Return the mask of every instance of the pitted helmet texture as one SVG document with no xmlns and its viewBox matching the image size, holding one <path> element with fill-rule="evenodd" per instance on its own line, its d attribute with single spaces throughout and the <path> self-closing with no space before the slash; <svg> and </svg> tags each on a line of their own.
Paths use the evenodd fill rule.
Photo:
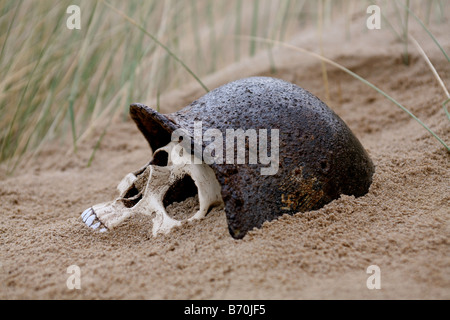
<svg viewBox="0 0 450 320">
<path fill-rule="evenodd" d="M 193 138 L 195 121 L 201 121 L 203 133 L 209 129 L 219 129 L 225 138 L 227 129 L 257 130 L 266 129 L 268 133 L 267 146 L 271 145 L 271 130 L 279 129 L 279 169 L 275 175 L 261 175 L 261 168 L 268 166 L 261 164 L 210 164 L 221 186 L 230 235 L 237 239 L 244 237 L 247 232 L 282 215 L 316 210 L 345 194 L 358 197 L 366 194 L 371 184 L 374 171 L 374 165 L 361 144 L 341 118 L 311 93 L 295 85 L 282 80 L 266 77 L 253 77 L 235 81 L 224 85 L 208 93 L 180 111 L 164 115 L 141 104 L 133 104 L 130 108 L 131 116 L 154 151 L 169 142 L 173 131 L 180 128 L 185 129 Z"/>
</svg>

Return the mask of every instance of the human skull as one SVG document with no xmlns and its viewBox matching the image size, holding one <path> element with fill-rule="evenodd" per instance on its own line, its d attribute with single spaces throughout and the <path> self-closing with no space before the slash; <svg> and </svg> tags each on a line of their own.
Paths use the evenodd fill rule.
<svg viewBox="0 0 450 320">
<path fill-rule="evenodd" d="M 222 206 L 221 188 L 212 169 L 206 164 L 194 164 L 193 156 L 189 153 L 177 142 L 171 142 L 165 146 L 155 151 L 152 162 L 134 173 L 129 173 L 119 184 L 117 188 L 121 195 L 113 201 L 96 205 L 84 211 L 82 215 L 83 222 L 90 228 L 104 232 L 117 226 L 131 216 L 137 214 L 155 215 L 153 219 L 152 235 L 155 236 L 160 233 L 168 233 L 174 226 L 180 226 L 185 222 L 204 218 L 210 209 L 216 206 Z M 177 220 L 169 216 L 165 209 L 167 205 L 175 201 L 181 201 L 198 193 L 200 208 L 190 218 L 183 220 Z"/>
</svg>

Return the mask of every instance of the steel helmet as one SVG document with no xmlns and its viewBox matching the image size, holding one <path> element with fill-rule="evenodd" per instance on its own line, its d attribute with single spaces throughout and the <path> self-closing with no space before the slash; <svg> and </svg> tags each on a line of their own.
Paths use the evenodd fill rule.
<svg viewBox="0 0 450 320">
<path fill-rule="evenodd" d="M 267 77 L 251 77 L 226 84 L 210 92 L 179 111 L 171 114 L 162 114 L 142 104 L 131 104 L 130 114 L 152 149 L 156 150 L 170 142 L 172 133 L 179 129 L 184 129 L 191 137 L 195 137 L 195 123 L 201 122 L 201 128 L 203 135 L 209 129 L 219 130 L 224 136 L 231 130 L 241 130 L 245 132 L 267 133 L 267 147 L 278 140 L 278 150 L 271 150 L 272 155 L 278 151 L 277 170 L 275 174 L 261 174 L 261 169 L 267 168 L 267 162 L 247 163 L 214 163 L 210 164 L 220 184 L 230 235 L 237 239 L 244 237 L 248 231 L 282 215 L 316 210 L 336 199 L 342 194 L 358 197 L 366 194 L 371 184 L 374 171 L 374 165 L 361 144 L 341 118 L 314 95 L 296 85 L 278 79 Z M 199 147 L 204 151 L 207 147 L 206 142 L 202 141 Z M 249 138 L 245 142 L 246 148 L 251 148 Z M 228 151 L 223 145 L 223 154 Z M 237 152 L 237 146 L 230 148 Z M 259 145 L 259 155 L 263 151 Z"/>
</svg>

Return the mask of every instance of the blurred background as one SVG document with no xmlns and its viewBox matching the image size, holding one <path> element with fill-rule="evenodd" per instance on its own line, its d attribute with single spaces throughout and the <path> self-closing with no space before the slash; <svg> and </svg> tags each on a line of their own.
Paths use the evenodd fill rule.
<svg viewBox="0 0 450 320">
<path fill-rule="evenodd" d="M 357 22 L 359 32 L 366 32 L 367 7 L 373 3 L 382 7 L 382 25 L 391 31 L 392 39 L 403 42 L 408 32 L 408 21 L 412 19 L 406 6 L 427 26 L 438 26 L 448 18 L 445 14 L 450 3 L 444 0 L 405 0 L 383 1 L 348 0 L 193 0 L 102 1 L 0 0 L 0 162 L 6 163 L 9 172 L 15 170 L 23 157 L 37 154 L 45 143 L 53 142 L 76 152 L 77 145 L 82 142 L 91 128 L 106 128 L 113 121 L 127 121 L 130 102 L 143 102 L 162 112 L 166 111 L 159 98 L 192 83 L 204 92 L 208 89 L 201 80 L 223 69 L 264 52 L 273 69 L 277 69 L 272 43 L 259 41 L 255 37 L 288 43 L 311 29 L 317 41 L 313 48 L 320 54 L 320 40 L 324 29 L 339 21 L 344 27 L 340 29 L 347 39 L 352 38 L 352 25 Z M 70 5 L 78 5 L 81 10 L 81 30 L 69 30 L 65 24 L 70 15 L 66 11 Z M 90 138 L 100 140 L 106 129 L 97 131 Z"/>
</svg>

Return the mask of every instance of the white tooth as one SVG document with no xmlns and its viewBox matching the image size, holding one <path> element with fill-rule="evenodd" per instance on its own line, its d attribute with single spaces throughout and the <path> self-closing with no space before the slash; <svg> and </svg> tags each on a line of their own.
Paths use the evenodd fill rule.
<svg viewBox="0 0 450 320">
<path fill-rule="evenodd" d="M 91 216 L 96 216 L 91 213 L 86 215 L 85 216 L 82 220 L 84 220 L 82 221 L 86 223 L 87 219 Z"/>
<path fill-rule="evenodd" d="M 102 228 L 102 230 L 101 228 L 99 232 L 101 232 L 102 233 L 107 231 L 107 229 L 106 228 Z"/>
<path fill-rule="evenodd" d="M 91 211 L 93 210 L 90 208 L 88 209 L 86 209 L 82 214 L 81 216 L 83 220 L 87 214 Z"/>
<path fill-rule="evenodd" d="M 86 222 L 89 217 L 94 216 L 95 216 L 94 212 L 92 210 L 86 214 L 83 219 L 83 222 Z"/>
<path fill-rule="evenodd" d="M 96 229 L 100 226 L 100 224 L 102 223 L 98 222 L 97 223 L 91 226 L 91 228 L 95 230 Z"/>
<path fill-rule="evenodd" d="M 96 217 L 94 214 L 90 216 L 85 222 L 88 227 L 92 225 L 93 222 Z"/>
</svg>

